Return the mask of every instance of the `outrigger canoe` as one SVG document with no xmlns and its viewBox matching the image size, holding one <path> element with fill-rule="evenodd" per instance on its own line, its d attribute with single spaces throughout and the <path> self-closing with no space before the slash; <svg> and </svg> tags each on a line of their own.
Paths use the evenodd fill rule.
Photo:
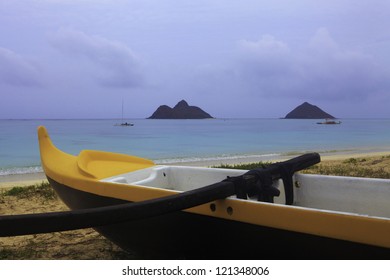
<svg viewBox="0 0 390 280">
<path fill-rule="evenodd" d="M 260 169 L 246 170 L 157 165 L 149 160 L 133 156 L 84 149 L 78 156 L 65 153 L 54 146 L 44 127 L 38 127 L 38 135 L 42 165 L 49 182 L 71 211 L 5 216 L 0 217 L 0 236 L 31 234 L 92 227 L 125 250 L 138 254 L 142 258 L 232 259 L 369 259 L 390 257 L 390 180 L 300 174 L 296 172 L 319 162 L 321 157 L 316 153 L 307 154 Z"/>
</svg>

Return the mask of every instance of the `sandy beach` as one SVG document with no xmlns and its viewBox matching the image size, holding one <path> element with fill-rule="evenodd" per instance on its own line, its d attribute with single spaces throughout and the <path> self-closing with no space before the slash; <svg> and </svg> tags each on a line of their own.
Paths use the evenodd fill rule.
<svg viewBox="0 0 390 280">
<path fill-rule="evenodd" d="M 0 259 L 11 259 L 15 260 L 24 259 L 54 259 L 58 260 L 77 259 L 132 259 L 135 257 L 130 253 L 125 252 L 92 229 L 83 229 L 71 231 L 32 235 L 0 238 Z M 61 211 L 69 210 L 58 197 L 47 199 L 34 195 L 30 197 L 25 197 L 9 196 L 3 195 L 6 190 L 16 186 L 27 186 L 35 184 L 39 184 L 46 181 L 45 177 L 43 173 L 38 173 L 34 174 L 14 175 L 3 176 L 0 179 L 0 215 L 44 212 Z M 381 152 L 361 153 L 340 153 L 321 155 L 322 159 L 320 165 L 324 168 L 341 165 L 348 165 L 347 160 L 353 158 L 356 160 L 350 162 L 358 162 L 358 166 L 349 167 L 349 169 L 360 171 L 357 167 L 375 170 L 383 170 L 387 175 L 390 174 L 390 152 L 382 151 Z M 243 163 L 258 162 L 260 159 L 253 157 L 245 157 L 224 160 L 220 160 L 185 163 L 175 163 L 175 165 L 184 165 L 213 166 L 223 164 L 238 164 Z M 290 156 L 268 159 L 268 161 L 281 161 L 296 156 L 295 154 Z"/>
<path fill-rule="evenodd" d="M 41 173 L 21 174 L 17 174 L 0 176 L 0 188 L 7 188 L 17 186 L 27 186 L 41 183 L 42 182 L 46 182 L 47 180 L 45 175 L 42 171 Z"/>
</svg>

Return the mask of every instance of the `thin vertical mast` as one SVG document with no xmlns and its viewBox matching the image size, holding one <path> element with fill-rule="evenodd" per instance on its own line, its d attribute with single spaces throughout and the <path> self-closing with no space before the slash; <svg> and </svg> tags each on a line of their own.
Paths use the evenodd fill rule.
<svg viewBox="0 0 390 280">
<path fill-rule="evenodd" d="M 124 104 L 123 106 L 124 101 L 122 96 L 122 124 L 123 122 L 123 108 Z"/>
</svg>

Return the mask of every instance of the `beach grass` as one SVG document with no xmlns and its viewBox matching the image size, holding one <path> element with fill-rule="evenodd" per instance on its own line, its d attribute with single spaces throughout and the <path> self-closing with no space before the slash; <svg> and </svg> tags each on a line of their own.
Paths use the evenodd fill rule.
<svg viewBox="0 0 390 280">
<path fill-rule="evenodd" d="M 54 190 L 50 185 L 48 182 L 43 182 L 38 184 L 27 186 L 16 186 L 12 188 L 2 191 L 0 195 L 3 196 L 14 196 L 18 198 L 26 198 L 37 197 L 42 198 L 46 200 L 50 200 L 57 199 L 57 195 Z"/>
<path fill-rule="evenodd" d="M 390 179 L 390 155 L 375 157 L 366 157 L 358 158 L 354 157 L 346 159 L 342 161 L 326 161 L 319 164 L 313 166 L 303 171 L 303 173 L 310 174 L 319 174 L 326 175 L 343 176 L 360 177 L 375 178 L 386 179 Z"/>
<path fill-rule="evenodd" d="M 264 162 L 260 161 L 260 162 L 249 163 L 231 164 L 219 164 L 221 165 L 211 166 L 214 168 L 234 169 L 249 170 L 259 168 L 265 168 L 273 162 Z"/>
<path fill-rule="evenodd" d="M 300 171 L 300 173 L 309 174 L 315 174 L 339 176 L 364 177 L 373 178 L 390 179 L 390 155 L 385 155 L 387 156 L 360 158 L 353 157 L 342 160 L 327 161 L 321 162 L 304 170 Z M 271 162 L 258 162 L 254 163 L 248 163 L 229 165 L 223 164 L 212 167 L 219 168 L 227 168 L 249 170 L 257 168 L 264 168 L 273 163 Z"/>
</svg>

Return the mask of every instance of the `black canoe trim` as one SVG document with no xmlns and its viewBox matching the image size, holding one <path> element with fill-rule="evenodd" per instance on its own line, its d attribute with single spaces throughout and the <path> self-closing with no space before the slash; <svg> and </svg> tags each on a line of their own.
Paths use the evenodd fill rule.
<svg viewBox="0 0 390 280">
<path fill-rule="evenodd" d="M 0 237 L 53 232 L 58 231 L 62 231 L 101 226 L 120 223 L 132 220 L 141 219 L 156 216 L 186 209 L 210 202 L 216 200 L 225 198 L 236 194 L 238 187 L 245 187 L 245 193 L 256 191 L 263 184 L 260 181 L 262 177 L 255 174 L 266 172 L 273 180 L 282 178 L 287 173 L 292 176 L 294 172 L 301 170 L 319 162 L 321 157 L 316 153 L 309 153 L 283 162 L 272 164 L 266 168 L 259 171 L 253 170 L 243 175 L 241 181 L 245 181 L 245 184 L 236 185 L 234 180 L 226 180 L 204 187 L 188 191 L 165 197 L 133 203 L 128 203 L 117 205 L 75 210 L 71 211 L 15 215 L 0 216 Z M 263 194 L 258 193 L 259 197 Z"/>
</svg>

